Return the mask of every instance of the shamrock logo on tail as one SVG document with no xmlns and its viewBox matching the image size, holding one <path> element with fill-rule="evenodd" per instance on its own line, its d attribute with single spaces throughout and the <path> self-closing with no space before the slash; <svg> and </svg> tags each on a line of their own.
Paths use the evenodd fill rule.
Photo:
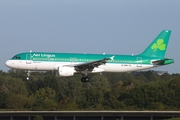
<svg viewBox="0 0 180 120">
<path fill-rule="evenodd" d="M 166 44 L 164 44 L 164 40 L 162 39 L 158 39 L 157 42 L 152 45 L 151 49 L 155 50 L 154 51 L 154 52 L 159 49 L 159 50 L 164 51 L 166 48 Z"/>
</svg>

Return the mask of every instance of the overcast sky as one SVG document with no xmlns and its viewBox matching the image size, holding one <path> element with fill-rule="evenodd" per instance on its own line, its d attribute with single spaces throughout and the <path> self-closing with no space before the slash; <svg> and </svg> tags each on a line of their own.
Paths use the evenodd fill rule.
<svg viewBox="0 0 180 120">
<path fill-rule="evenodd" d="M 6 71 L 10 68 L 5 67 L 5 61 L 11 58 L 17 53 L 26 52 L 31 50 L 36 51 L 58 52 L 79 53 L 98 53 L 133 54 L 138 54 L 142 52 L 163 29 L 170 29 L 172 32 L 166 55 L 166 57 L 175 59 L 175 63 L 164 67 L 160 67 L 155 69 L 156 70 L 169 71 L 169 73 L 180 73 L 180 1 L 178 0 L 125 0 L 0 0 L 0 70 Z"/>
</svg>

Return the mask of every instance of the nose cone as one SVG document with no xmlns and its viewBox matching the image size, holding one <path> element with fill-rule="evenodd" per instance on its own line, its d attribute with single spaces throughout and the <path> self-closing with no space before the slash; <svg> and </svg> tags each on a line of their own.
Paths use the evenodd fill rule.
<svg viewBox="0 0 180 120">
<path fill-rule="evenodd" d="M 13 63 L 9 60 L 7 61 L 5 62 L 7 63 L 5 63 L 7 67 L 11 68 L 12 64 Z"/>
</svg>

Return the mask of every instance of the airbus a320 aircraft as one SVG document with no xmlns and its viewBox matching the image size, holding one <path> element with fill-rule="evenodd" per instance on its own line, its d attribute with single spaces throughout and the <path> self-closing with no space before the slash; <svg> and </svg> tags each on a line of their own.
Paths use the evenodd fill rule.
<svg viewBox="0 0 180 120">
<path fill-rule="evenodd" d="M 111 72 L 127 72 L 147 69 L 161 66 L 174 63 L 174 59 L 164 58 L 168 44 L 169 38 L 170 38 L 171 30 L 163 30 L 154 40 L 141 54 L 137 55 L 128 55 L 106 54 L 82 54 L 76 53 L 78 54 L 70 53 L 64 53 L 42 52 L 31 52 L 33 51 L 18 54 L 6 62 L 6 66 L 10 67 L 9 68 L 26 70 L 28 71 L 27 76 L 27 80 L 29 79 L 30 71 L 53 71 L 55 72 L 57 76 L 73 76 L 73 75 L 78 73 L 82 74 L 81 82 L 88 82 L 89 80 L 88 74 L 92 73 Z"/>
</svg>

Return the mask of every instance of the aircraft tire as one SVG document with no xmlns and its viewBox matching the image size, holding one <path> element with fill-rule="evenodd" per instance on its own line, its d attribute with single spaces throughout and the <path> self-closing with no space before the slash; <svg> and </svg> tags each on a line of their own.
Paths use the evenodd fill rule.
<svg viewBox="0 0 180 120">
<path fill-rule="evenodd" d="M 89 77 L 85 77 L 85 82 L 89 82 Z"/>
<path fill-rule="evenodd" d="M 82 77 L 81 80 L 81 82 L 89 82 L 89 77 Z"/>
</svg>

